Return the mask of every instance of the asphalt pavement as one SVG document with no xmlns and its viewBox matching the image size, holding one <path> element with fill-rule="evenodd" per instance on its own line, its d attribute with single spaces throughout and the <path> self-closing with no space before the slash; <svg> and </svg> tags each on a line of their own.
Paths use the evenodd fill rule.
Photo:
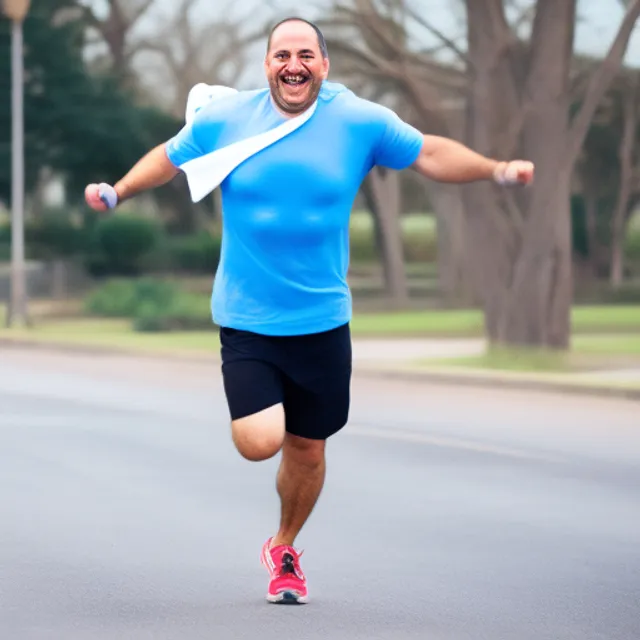
<svg viewBox="0 0 640 640">
<path fill-rule="evenodd" d="M 329 442 L 327 484 L 314 514 L 299 538 L 312 603 L 302 607 L 277 607 L 264 602 L 267 575 L 259 563 L 260 546 L 277 527 L 278 505 L 273 482 L 277 459 L 256 465 L 242 460 L 232 448 L 218 365 L 120 356 L 100 356 L 0 348 L 0 638 L 10 640 L 169 640 L 298 639 L 427 640 L 638 640 L 640 636 L 640 404 L 626 400 L 355 378 L 350 426 Z"/>
</svg>

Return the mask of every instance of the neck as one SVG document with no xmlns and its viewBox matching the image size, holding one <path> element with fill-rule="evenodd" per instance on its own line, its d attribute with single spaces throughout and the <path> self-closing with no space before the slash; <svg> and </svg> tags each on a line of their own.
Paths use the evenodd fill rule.
<svg viewBox="0 0 640 640">
<path fill-rule="evenodd" d="M 313 106 L 314 103 L 309 104 L 306 108 L 300 110 L 293 113 L 286 111 L 279 107 L 276 101 L 274 100 L 273 95 L 270 95 L 270 100 L 272 105 L 277 112 L 287 119 L 291 119 L 300 116 Z"/>
</svg>

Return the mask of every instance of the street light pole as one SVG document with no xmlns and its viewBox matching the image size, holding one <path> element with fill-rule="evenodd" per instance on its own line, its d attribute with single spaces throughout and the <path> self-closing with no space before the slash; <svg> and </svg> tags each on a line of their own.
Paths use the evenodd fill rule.
<svg viewBox="0 0 640 640">
<path fill-rule="evenodd" d="M 12 226 L 11 248 L 11 293 L 7 319 L 7 325 L 28 323 L 24 236 L 24 119 L 23 92 L 23 22 L 29 9 L 30 0 L 3 0 L 3 11 L 12 23 L 11 53 L 12 83 Z"/>
</svg>

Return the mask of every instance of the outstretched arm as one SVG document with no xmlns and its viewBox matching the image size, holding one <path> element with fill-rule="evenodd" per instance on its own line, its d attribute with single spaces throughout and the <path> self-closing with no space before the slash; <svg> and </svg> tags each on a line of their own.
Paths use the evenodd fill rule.
<svg viewBox="0 0 640 640">
<path fill-rule="evenodd" d="M 534 166 L 531 162 L 516 160 L 507 162 L 494 160 L 481 155 L 458 142 L 444 137 L 425 135 L 421 152 L 413 167 L 417 171 L 426 177 L 439 182 L 458 183 L 465 183 L 483 180 L 493 180 L 501 184 L 528 184 L 533 181 L 534 171 Z"/>
<path fill-rule="evenodd" d="M 179 170 L 169 161 L 164 143 L 153 149 L 140 159 L 125 176 L 112 187 L 106 184 L 89 184 L 85 190 L 85 198 L 88 204 L 95 210 L 102 211 L 113 208 L 119 203 L 143 191 L 164 185 L 176 176 Z"/>
</svg>

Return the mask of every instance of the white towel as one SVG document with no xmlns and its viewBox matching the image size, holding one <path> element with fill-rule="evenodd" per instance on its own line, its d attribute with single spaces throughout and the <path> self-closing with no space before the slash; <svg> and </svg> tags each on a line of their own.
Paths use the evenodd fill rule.
<svg viewBox="0 0 640 640">
<path fill-rule="evenodd" d="M 227 176 L 240 164 L 255 154 L 299 128 L 314 114 L 317 106 L 317 100 L 310 108 L 299 116 L 292 118 L 268 131 L 233 143 L 185 163 L 179 167 L 185 173 L 193 202 L 198 202 L 218 187 Z M 189 95 L 185 116 L 187 124 L 191 123 L 197 111 L 210 101 L 219 99 L 238 92 L 234 89 L 218 85 L 208 85 L 201 83 L 192 88 Z"/>
</svg>

